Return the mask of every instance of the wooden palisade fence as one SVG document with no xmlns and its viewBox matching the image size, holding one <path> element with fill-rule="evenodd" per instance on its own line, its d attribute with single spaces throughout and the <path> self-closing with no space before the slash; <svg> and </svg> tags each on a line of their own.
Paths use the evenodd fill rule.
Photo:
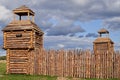
<svg viewBox="0 0 120 80">
<path fill-rule="evenodd" d="M 47 50 L 49 51 L 43 50 L 39 50 L 39 55 L 35 57 L 39 57 L 38 59 L 38 63 L 39 67 L 37 67 L 38 74 L 43 75 L 60 76 L 66 77 L 67 76 L 72 77 L 89 78 L 120 78 L 120 53 L 116 52 L 112 57 L 108 55 L 110 54 L 109 53 L 105 54 L 106 53 L 100 53 L 103 54 L 102 57 L 99 58 L 99 60 L 98 62 L 95 58 L 95 55 L 89 50 L 84 51 L 80 50 Z M 98 63 L 99 67 L 97 67 L 96 68 L 95 63 Z M 96 72 L 97 70 L 97 74 Z"/>
</svg>

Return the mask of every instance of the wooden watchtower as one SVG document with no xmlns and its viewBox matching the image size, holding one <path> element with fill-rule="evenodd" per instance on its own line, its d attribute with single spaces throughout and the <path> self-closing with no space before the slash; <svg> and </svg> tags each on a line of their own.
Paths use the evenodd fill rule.
<svg viewBox="0 0 120 80">
<path fill-rule="evenodd" d="M 107 30 L 103 28 L 104 29 L 102 29 L 98 31 L 99 35 L 99 37 L 93 42 L 94 44 L 94 51 L 95 53 L 100 52 L 108 52 L 106 51 L 111 52 L 115 51 L 114 50 L 114 43 L 109 37 L 109 31 L 107 31 Z"/>
<path fill-rule="evenodd" d="M 37 61 L 37 55 L 39 52 L 39 50 L 43 48 L 43 34 L 44 34 L 40 28 L 34 23 L 34 17 L 35 13 L 32 10 L 25 6 L 20 6 L 22 7 L 16 8 L 17 9 L 13 10 L 14 16 L 14 20 L 10 23 L 2 30 L 4 35 L 4 46 L 3 48 L 8 51 L 6 52 L 7 56 L 7 73 L 18 73 L 22 74 L 20 73 L 27 74 L 36 74 L 37 72 L 37 67 L 38 67 L 36 63 Z"/>
<path fill-rule="evenodd" d="M 110 75 L 112 74 L 107 74 L 110 73 L 114 72 L 113 71 L 113 61 L 114 47 L 114 43 L 109 37 L 109 31 L 107 31 L 107 30 L 103 28 L 104 29 L 102 29 L 98 31 L 99 35 L 99 37 L 93 42 L 94 46 L 92 47 L 94 47 L 95 61 L 95 71 L 96 77 L 101 78 L 113 77 Z"/>
</svg>

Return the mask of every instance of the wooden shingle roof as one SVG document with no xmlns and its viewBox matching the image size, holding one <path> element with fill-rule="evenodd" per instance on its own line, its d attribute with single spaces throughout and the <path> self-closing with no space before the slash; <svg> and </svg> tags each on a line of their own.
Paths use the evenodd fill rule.
<svg viewBox="0 0 120 80">
<path fill-rule="evenodd" d="M 20 7 L 13 10 L 14 13 L 18 15 L 28 15 L 28 11 L 30 14 L 30 15 L 34 15 L 35 13 L 29 8 L 24 5 Z"/>
<path fill-rule="evenodd" d="M 93 42 L 96 43 L 102 43 L 106 42 L 115 43 L 109 38 L 103 37 L 99 37 Z"/>
<path fill-rule="evenodd" d="M 29 20 L 16 20 L 14 21 L 13 21 L 6 26 L 3 30 L 4 31 L 11 31 L 24 30 L 32 30 L 33 29 L 39 31 L 42 35 L 43 33 L 43 31 L 33 22 Z"/>
<path fill-rule="evenodd" d="M 109 31 L 103 28 L 97 32 L 101 34 L 102 33 L 109 33 Z"/>
</svg>

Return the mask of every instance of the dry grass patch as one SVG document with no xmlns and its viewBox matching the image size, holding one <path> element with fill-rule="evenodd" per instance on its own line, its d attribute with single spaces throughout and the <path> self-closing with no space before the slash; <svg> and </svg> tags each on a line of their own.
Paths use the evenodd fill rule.
<svg viewBox="0 0 120 80">
<path fill-rule="evenodd" d="M 6 60 L 0 60 L 0 63 L 6 63 Z"/>
</svg>

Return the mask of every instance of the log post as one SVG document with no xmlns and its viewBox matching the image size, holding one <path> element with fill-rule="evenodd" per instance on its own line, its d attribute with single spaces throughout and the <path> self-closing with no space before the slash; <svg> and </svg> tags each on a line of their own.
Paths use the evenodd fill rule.
<svg viewBox="0 0 120 80">
<path fill-rule="evenodd" d="M 8 33 L 4 32 L 3 36 L 4 34 L 4 48 L 6 48 L 6 37 L 7 35 L 6 34 Z"/>
<path fill-rule="evenodd" d="M 7 69 L 6 73 L 9 74 L 11 72 L 9 71 L 10 65 L 10 49 L 7 49 L 7 61 L 6 59 L 7 67 L 6 65 Z"/>
</svg>

